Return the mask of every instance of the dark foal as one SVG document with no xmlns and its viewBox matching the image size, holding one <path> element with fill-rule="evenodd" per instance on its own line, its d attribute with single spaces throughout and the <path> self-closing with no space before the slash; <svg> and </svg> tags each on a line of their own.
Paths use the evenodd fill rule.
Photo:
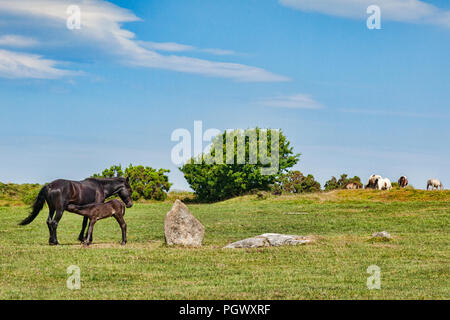
<svg viewBox="0 0 450 320">
<path fill-rule="evenodd" d="M 114 199 L 104 203 L 97 203 L 80 206 L 72 204 L 67 205 L 67 211 L 75 213 L 83 216 L 89 219 L 89 226 L 86 240 L 83 244 L 88 245 L 92 242 L 92 234 L 94 225 L 98 220 L 110 217 L 112 216 L 116 219 L 120 226 L 122 231 L 122 245 L 125 245 L 127 241 L 126 238 L 126 232 L 127 226 L 124 220 L 125 211 L 125 207 L 123 203 L 118 200 Z"/>
</svg>

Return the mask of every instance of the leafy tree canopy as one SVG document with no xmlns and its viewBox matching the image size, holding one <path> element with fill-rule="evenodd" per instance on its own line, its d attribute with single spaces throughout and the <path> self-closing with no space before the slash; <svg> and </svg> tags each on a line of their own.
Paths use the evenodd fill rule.
<svg viewBox="0 0 450 320">
<path fill-rule="evenodd" d="M 251 190 L 270 190 L 270 186 L 274 183 L 277 177 L 298 162 L 300 154 L 294 154 L 290 143 L 280 130 L 277 138 L 272 136 L 273 131 L 256 128 L 243 131 L 238 130 L 225 132 L 215 137 L 212 142 L 210 151 L 190 160 L 180 168 L 190 186 L 201 201 L 217 201 L 244 194 Z M 278 166 L 274 167 L 274 161 L 269 161 L 276 158 L 278 152 Z M 232 151 L 227 152 L 227 148 Z"/>
<path fill-rule="evenodd" d="M 130 184 L 133 191 L 132 195 L 133 201 L 142 198 L 149 200 L 151 199 L 156 200 L 162 200 L 166 199 L 169 190 L 172 184 L 170 183 L 166 174 L 170 172 L 170 170 L 164 169 L 159 169 L 157 170 L 147 166 L 138 165 L 134 167 L 131 163 L 124 171 L 120 165 L 114 165 L 107 169 L 103 170 L 101 174 L 94 174 L 93 177 L 102 177 L 104 178 L 121 177 L 125 176 L 129 178 Z"/>
<path fill-rule="evenodd" d="M 316 192 L 320 191 L 321 186 L 320 183 L 315 180 L 314 176 L 310 174 L 305 176 L 299 171 L 290 171 L 285 174 L 280 175 L 278 179 L 278 184 L 282 191 L 288 193 L 299 193 Z"/>
</svg>

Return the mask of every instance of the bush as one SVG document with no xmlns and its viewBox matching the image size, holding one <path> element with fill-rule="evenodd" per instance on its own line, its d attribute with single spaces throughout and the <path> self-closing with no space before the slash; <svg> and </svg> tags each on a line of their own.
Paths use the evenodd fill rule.
<svg viewBox="0 0 450 320">
<path fill-rule="evenodd" d="M 264 191 L 259 191 L 257 194 L 257 199 L 260 200 L 264 200 L 268 198 L 268 193 Z"/>
<path fill-rule="evenodd" d="M 282 186 L 278 183 L 276 183 L 271 186 L 271 193 L 274 195 L 282 195 L 283 190 Z"/>
<path fill-rule="evenodd" d="M 262 130 L 258 128 L 251 132 L 256 133 L 255 141 L 250 141 L 248 136 L 250 131 L 242 132 L 238 130 L 230 132 L 226 132 L 215 137 L 210 151 L 190 160 L 184 165 L 180 169 L 190 186 L 194 191 L 200 201 L 218 201 L 247 193 L 253 189 L 265 191 L 270 190 L 270 186 L 276 181 L 277 176 L 297 163 L 300 154 L 294 154 L 289 142 L 280 130 L 279 139 L 279 167 L 273 171 L 273 174 L 263 175 L 260 170 L 270 168 L 270 164 L 265 164 L 258 151 L 258 153 L 254 164 L 249 163 L 248 159 L 250 158 L 249 151 L 259 145 L 262 135 Z M 226 145 L 227 135 L 235 136 L 233 147 L 234 164 L 226 164 Z M 237 140 L 245 142 L 243 144 L 245 152 L 244 156 L 245 164 L 238 164 Z M 267 132 L 267 153 L 269 158 L 271 155 L 271 149 L 272 139 L 270 129 Z M 223 158 L 223 164 L 214 162 L 215 158 Z M 223 154 L 216 154 L 216 149 Z"/>
<path fill-rule="evenodd" d="M 131 196 L 133 201 L 136 201 L 140 199 L 140 194 L 138 192 L 134 191 L 132 192 L 132 196 Z"/>
<path fill-rule="evenodd" d="M 168 180 L 166 173 L 170 172 L 170 170 L 162 169 L 157 170 L 150 167 L 140 165 L 134 166 L 130 164 L 123 172 L 121 165 L 114 165 L 109 168 L 104 170 L 101 174 L 94 174 L 93 177 L 97 177 L 108 178 L 125 176 L 129 178 L 130 184 L 133 191 L 132 195 L 132 199 L 136 201 L 142 198 L 149 200 L 165 200 L 171 185 Z"/>
<path fill-rule="evenodd" d="M 28 205 L 32 204 L 41 188 L 42 188 L 42 185 L 36 184 L 17 184 L 9 183 L 5 184 L 0 182 L 0 200 L 3 200 L 17 202 L 22 202 Z"/>
<path fill-rule="evenodd" d="M 355 183 L 361 186 L 362 188 L 362 185 L 360 177 L 356 176 L 352 178 L 348 178 L 348 174 L 342 174 L 340 178 L 338 179 L 334 176 L 329 180 L 325 183 L 324 187 L 325 191 L 329 191 L 337 189 L 343 189 L 347 184 L 351 183 Z"/>
<path fill-rule="evenodd" d="M 327 191 L 338 189 L 340 188 L 338 181 L 336 178 L 337 177 L 332 176 L 332 178 L 326 182 L 324 186 L 324 190 Z"/>
<path fill-rule="evenodd" d="M 289 193 L 301 193 L 316 192 L 320 191 L 321 186 L 319 182 L 315 181 L 314 176 L 310 174 L 306 177 L 299 171 L 289 171 L 288 173 L 280 175 L 277 182 L 274 186 L 272 190 L 277 191 L 280 189 L 284 192 Z"/>
<path fill-rule="evenodd" d="M 37 197 L 40 190 L 40 187 L 39 189 L 35 189 L 27 192 L 22 198 L 23 203 L 27 205 L 32 205 Z"/>
<path fill-rule="evenodd" d="M 101 174 L 95 174 L 91 177 L 98 178 L 104 178 L 123 177 L 124 175 L 124 173 L 122 169 L 121 165 L 114 165 L 109 168 L 103 170 Z M 131 163 L 130 166 L 131 167 L 132 167 Z"/>
</svg>

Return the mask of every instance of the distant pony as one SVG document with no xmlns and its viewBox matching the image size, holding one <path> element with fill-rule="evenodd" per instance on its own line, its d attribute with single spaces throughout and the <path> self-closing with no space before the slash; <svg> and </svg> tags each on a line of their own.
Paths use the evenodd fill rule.
<svg viewBox="0 0 450 320">
<path fill-rule="evenodd" d="M 344 189 L 352 189 L 350 190 L 357 189 L 361 189 L 362 187 L 362 185 L 354 182 L 351 182 L 347 184 L 344 187 Z"/>
<path fill-rule="evenodd" d="M 383 178 L 379 175 L 371 175 L 369 178 L 367 183 L 365 187 L 367 189 L 375 189 L 377 188 L 376 183 L 377 179 L 381 179 Z"/>
<path fill-rule="evenodd" d="M 387 178 L 376 179 L 376 188 L 379 190 L 390 190 L 392 189 L 392 185 L 390 180 Z"/>
<path fill-rule="evenodd" d="M 398 181 L 398 184 L 400 188 L 405 188 L 408 184 L 409 183 L 407 177 L 405 176 L 401 176 Z"/>
<path fill-rule="evenodd" d="M 443 185 L 440 180 L 436 179 L 429 179 L 427 182 L 427 189 L 428 191 L 431 186 L 432 190 L 436 189 L 436 190 L 440 189 L 441 190 L 443 189 Z"/>
</svg>

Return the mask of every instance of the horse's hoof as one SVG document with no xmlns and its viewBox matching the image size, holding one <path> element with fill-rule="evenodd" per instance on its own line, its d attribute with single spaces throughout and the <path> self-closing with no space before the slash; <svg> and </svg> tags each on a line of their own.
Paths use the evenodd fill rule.
<svg viewBox="0 0 450 320">
<path fill-rule="evenodd" d="M 123 240 L 121 243 L 122 246 L 126 245 L 126 241 L 124 242 Z"/>
<path fill-rule="evenodd" d="M 50 247 L 51 246 L 55 246 L 59 245 L 59 242 L 49 242 Z"/>
</svg>

